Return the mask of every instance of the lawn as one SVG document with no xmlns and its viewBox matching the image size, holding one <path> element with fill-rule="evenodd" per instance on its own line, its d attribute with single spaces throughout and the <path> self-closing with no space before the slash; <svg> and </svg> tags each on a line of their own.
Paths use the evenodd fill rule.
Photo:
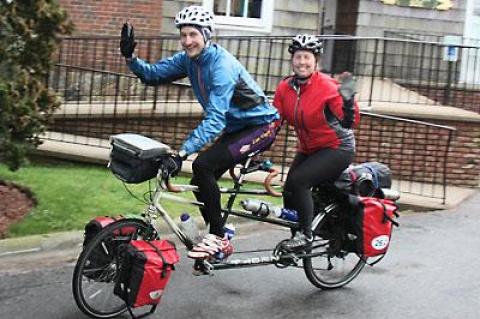
<svg viewBox="0 0 480 319">
<path fill-rule="evenodd" d="M 35 194 L 38 204 L 22 221 L 12 226 L 9 230 L 8 236 L 13 237 L 54 232 L 58 231 L 79 230 L 92 218 L 99 215 L 140 214 L 145 206 L 143 202 L 132 197 L 126 190 L 122 182 L 114 177 L 106 167 L 88 164 L 82 164 L 43 158 L 33 158 L 31 163 L 15 172 L 9 171 L 4 164 L 0 164 L 0 179 L 16 183 L 27 187 Z M 169 202 L 163 206 L 176 217 L 185 211 L 196 217 L 200 215 L 197 209 L 193 207 Z M 136 185 L 128 185 L 128 187 L 140 200 L 148 190 L 148 182 Z M 173 181 L 177 184 L 188 184 L 189 176 L 180 176 Z M 231 181 L 222 180 L 220 185 L 231 186 Z M 193 199 L 192 193 L 185 193 L 181 195 Z M 270 202 L 281 204 L 281 199 L 275 199 Z M 259 188 L 259 185 L 251 185 L 247 188 Z"/>
</svg>

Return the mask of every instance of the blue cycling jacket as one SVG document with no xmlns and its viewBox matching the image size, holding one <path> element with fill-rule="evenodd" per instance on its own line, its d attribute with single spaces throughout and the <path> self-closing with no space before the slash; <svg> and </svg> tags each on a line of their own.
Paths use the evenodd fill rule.
<svg viewBox="0 0 480 319">
<path fill-rule="evenodd" d="M 226 50 L 217 44 L 212 44 L 205 48 L 200 56 L 194 59 L 189 58 L 185 52 L 180 52 L 168 58 L 160 60 L 154 64 L 150 64 L 138 58 L 131 59 L 128 63 L 129 68 L 147 85 L 155 85 L 172 82 L 181 78 L 188 77 L 190 81 L 195 95 L 205 111 L 205 117 L 197 128 L 191 133 L 183 144 L 182 149 L 188 154 L 196 152 L 206 144 L 214 140 L 222 131 L 229 132 L 237 131 L 248 126 L 266 124 L 279 118 L 276 109 L 270 105 L 267 98 L 262 90 L 238 60 Z"/>
</svg>

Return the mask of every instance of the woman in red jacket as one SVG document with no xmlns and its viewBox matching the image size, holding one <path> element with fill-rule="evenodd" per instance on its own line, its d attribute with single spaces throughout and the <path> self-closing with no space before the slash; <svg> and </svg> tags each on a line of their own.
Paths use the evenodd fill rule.
<svg viewBox="0 0 480 319">
<path fill-rule="evenodd" d="M 340 174 L 352 162 L 355 152 L 355 140 L 352 127 L 359 122 L 358 104 L 354 101 L 355 88 L 354 81 L 350 73 L 341 74 L 341 84 L 332 78 L 320 72 L 317 67 L 322 49 L 322 43 L 315 35 L 298 35 L 293 38 L 288 50 L 292 55 L 293 76 L 288 77 L 281 81 L 276 90 L 274 100 L 274 105 L 284 120 L 294 127 L 298 138 L 297 152 L 289 171 L 283 193 L 284 207 L 298 212 L 301 231 L 297 232 L 293 238 L 285 242 L 283 246 L 288 251 L 302 250 L 312 243 L 313 239 L 311 226 L 313 217 L 313 202 L 311 194 L 311 187 L 326 182 L 334 181 Z"/>
</svg>

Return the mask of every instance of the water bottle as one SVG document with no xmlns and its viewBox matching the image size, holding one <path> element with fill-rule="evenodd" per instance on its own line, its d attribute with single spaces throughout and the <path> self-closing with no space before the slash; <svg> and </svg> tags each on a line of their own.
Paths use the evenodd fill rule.
<svg viewBox="0 0 480 319">
<path fill-rule="evenodd" d="M 201 240 L 199 230 L 195 222 L 188 213 L 183 213 L 180 217 L 180 221 L 179 226 L 183 233 L 186 235 L 195 243 L 199 242 Z"/>
<path fill-rule="evenodd" d="M 275 216 L 286 220 L 294 222 L 298 222 L 298 214 L 295 210 L 283 208 L 281 208 L 279 209 L 274 211 Z"/>
<path fill-rule="evenodd" d="M 224 237 L 229 240 L 232 240 L 235 234 L 235 226 L 233 224 L 229 223 L 224 226 Z"/>
<path fill-rule="evenodd" d="M 273 206 L 272 204 L 265 201 L 258 200 L 254 199 L 245 199 L 247 200 L 242 200 L 240 203 L 242 207 L 246 210 L 251 211 L 254 215 L 258 215 L 262 217 L 265 217 L 276 210 L 278 210 L 278 208 Z"/>
</svg>

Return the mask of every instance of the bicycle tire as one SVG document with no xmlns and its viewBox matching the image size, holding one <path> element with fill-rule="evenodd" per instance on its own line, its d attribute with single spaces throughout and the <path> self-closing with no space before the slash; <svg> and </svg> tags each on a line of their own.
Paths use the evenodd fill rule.
<svg viewBox="0 0 480 319">
<path fill-rule="evenodd" d="M 116 279 L 118 275 L 117 271 L 121 258 L 122 247 L 133 239 L 145 239 L 150 240 L 159 238 L 152 226 L 139 219 L 121 219 L 107 226 L 96 235 L 92 239 L 83 250 L 80 255 L 75 266 L 72 279 L 72 288 L 75 301 L 80 310 L 87 315 L 93 318 L 112 318 L 121 314 L 127 310 L 125 302 L 113 293 Z M 96 265 L 91 260 L 98 260 L 95 254 L 99 254 L 99 250 L 109 258 L 106 262 L 104 257 L 101 258 L 103 265 Z"/>
<path fill-rule="evenodd" d="M 319 256 L 313 257 L 307 257 L 303 259 L 303 265 L 304 271 L 309 281 L 318 288 L 325 289 L 334 289 L 342 287 L 348 284 L 360 274 L 365 265 L 365 260 L 360 256 L 354 253 L 342 251 L 335 253 L 337 254 L 328 253 L 330 241 L 326 245 L 319 248 L 325 250 L 325 253 Z M 323 239 L 316 238 L 314 242 L 314 247 L 317 242 Z M 309 252 L 318 253 L 318 248 Z"/>
</svg>

